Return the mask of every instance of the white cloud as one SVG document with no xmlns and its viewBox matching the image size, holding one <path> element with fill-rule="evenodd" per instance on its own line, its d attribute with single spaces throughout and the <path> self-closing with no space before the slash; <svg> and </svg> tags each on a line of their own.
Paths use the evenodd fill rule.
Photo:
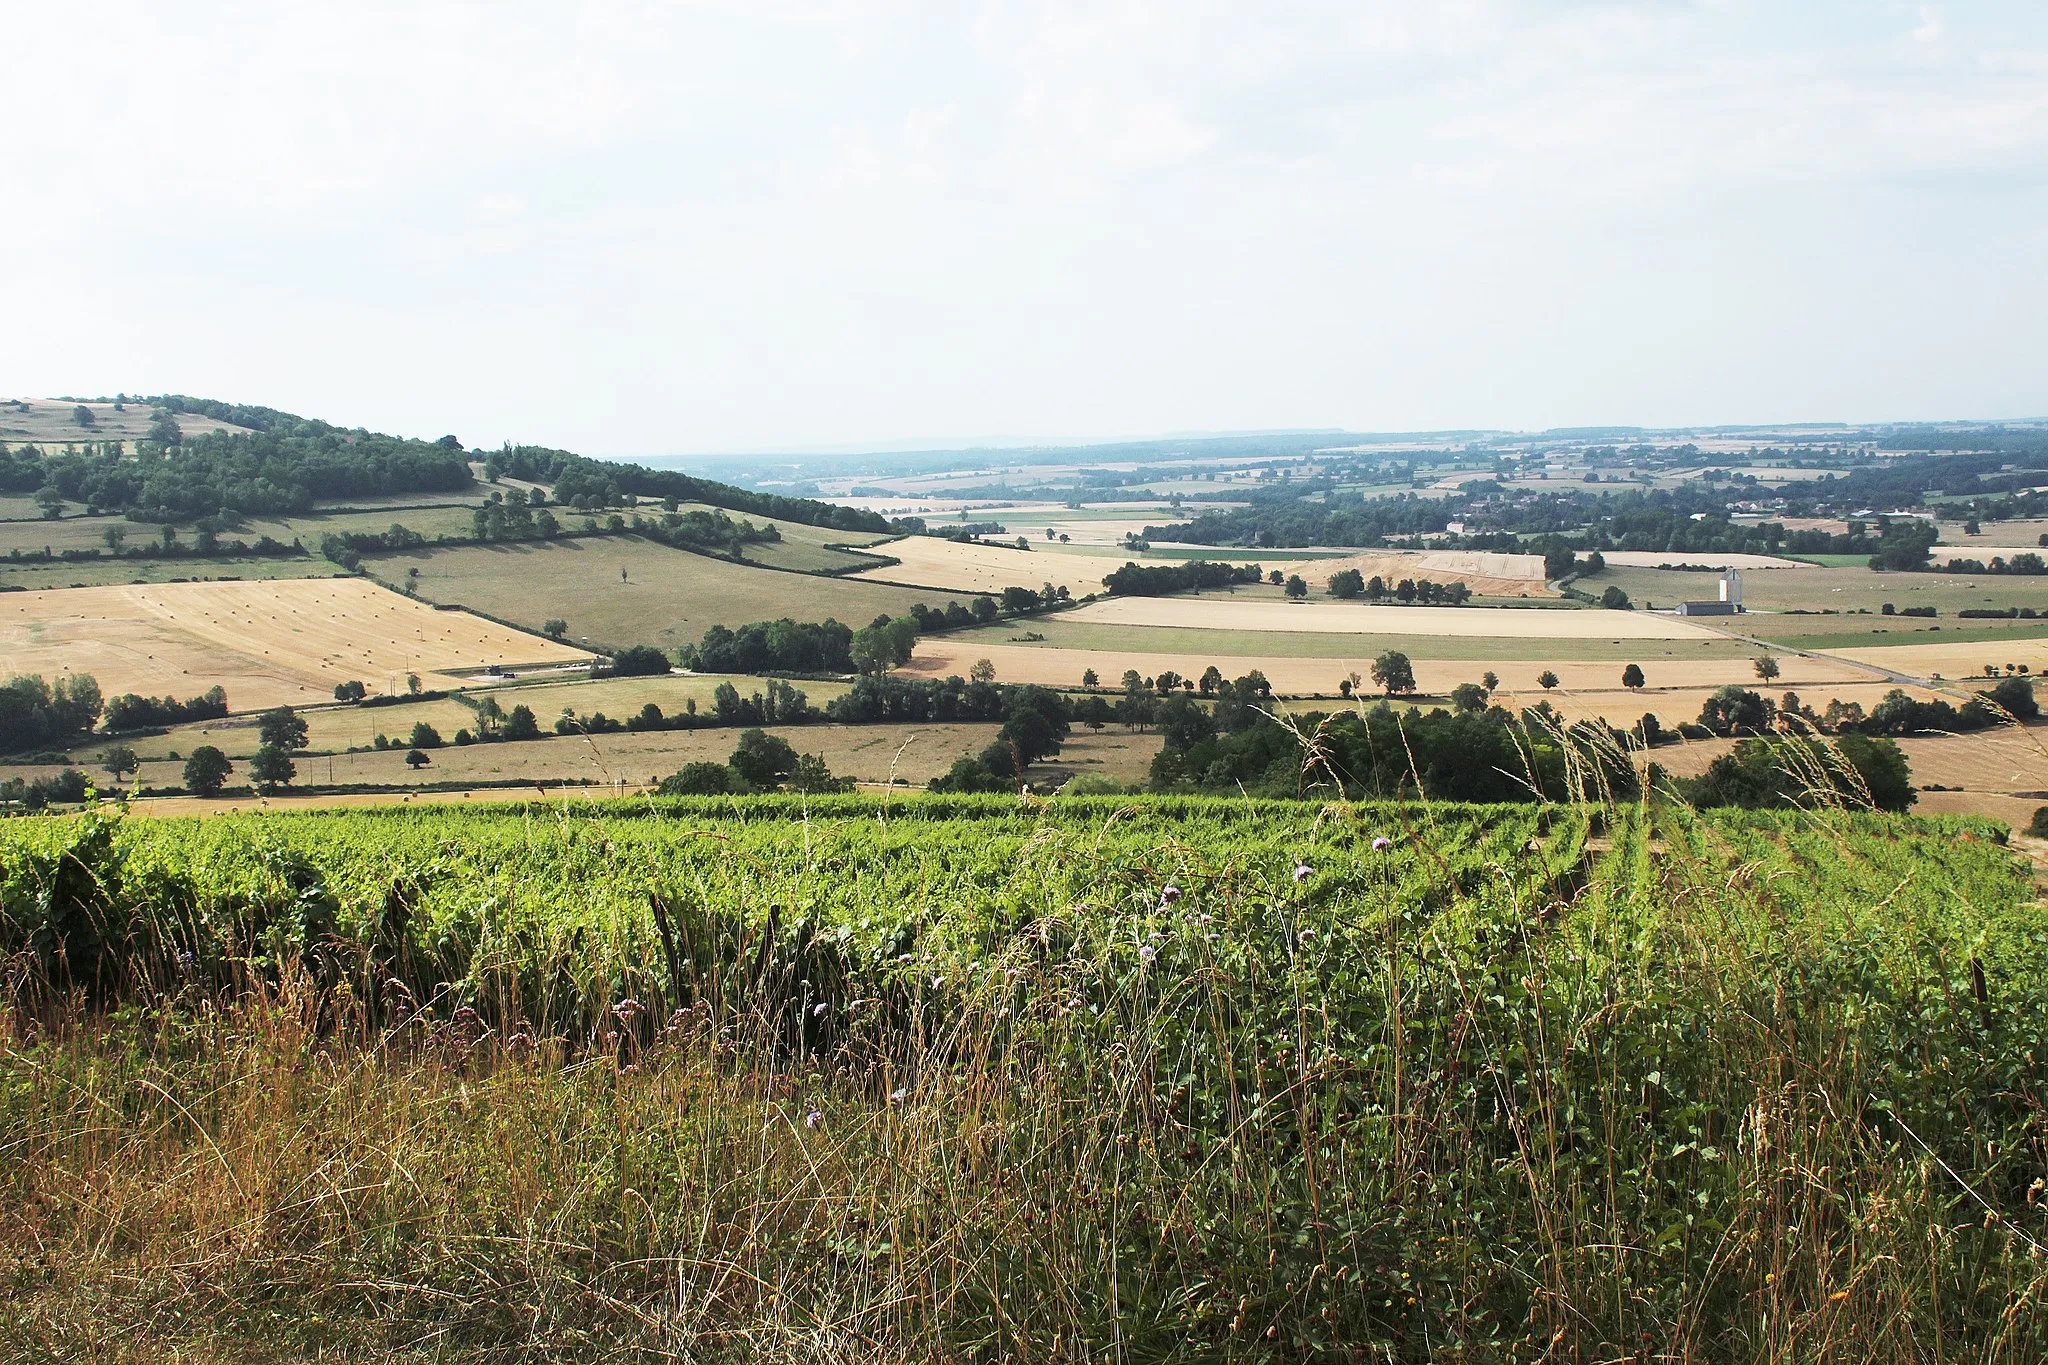
<svg viewBox="0 0 2048 1365">
<path fill-rule="evenodd" d="M 2048 13 L 2018 4 L 1876 12 L 1847 0 L 1600 3 L 987 3 L 951 9 L 891 0 L 817 4 L 367 4 L 315 11 L 243 3 L 158 7 L 136 2 L 31 9 L 15 19 L 19 61 L 0 90 L 8 159 L 49 210 L 0 216 L 17 326 L 0 343 L 0 375 L 21 390 L 177 388 L 279 403 L 343 420 L 633 452 L 883 440 L 937 431 L 1111 431 L 1341 422 L 1372 426 L 1974 412 L 2041 408 L 2032 325 L 2048 298 L 2037 224 L 2048 199 Z"/>
</svg>

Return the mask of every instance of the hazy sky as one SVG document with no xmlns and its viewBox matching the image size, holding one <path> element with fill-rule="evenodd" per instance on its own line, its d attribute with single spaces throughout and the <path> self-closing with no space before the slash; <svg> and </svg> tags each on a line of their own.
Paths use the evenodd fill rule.
<svg viewBox="0 0 2048 1365">
<path fill-rule="evenodd" d="M 1070 4 L 230 4 L 14 6 L 0 116 L 8 190 L 0 217 L 0 396 L 169 390 L 251 401 L 408 434 L 541 442 L 612 455 L 1319 426 L 1365 429 L 2041 415 L 2048 401 L 2048 5 L 1731 0 Z"/>
</svg>

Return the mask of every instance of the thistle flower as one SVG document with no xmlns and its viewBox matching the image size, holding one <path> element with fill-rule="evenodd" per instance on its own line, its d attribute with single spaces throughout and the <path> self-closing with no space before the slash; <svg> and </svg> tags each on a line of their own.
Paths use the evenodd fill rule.
<svg viewBox="0 0 2048 1365">
<path fill-rule="evenodd" d="M 1383 835 L 1374 838 L 1371 842 L 1371 848 L 1377 852 L 1384 851 L 1390 848 L 1393 840 Z"/>
<path fill-rule="evenodd" d="M 1137 950 L 1141 962 L 1148 966 L 1155 961 L 1157 954 L 1156 948 L 1150 943 L 1142 943 Z"/>
<path fill-rule="evenodd" d="M 1181 898 L 1182 893 L 1179 887 L 1169 883 L 1161 889 L 1161 906 L 1170 906 Z"/>
<path fill-rule="evenodd" d="M 1313 870 L 1311 866 L 1305 863 L 1298 863 L 1292 872 L 1293 879 L 1297 884 L 1307 880 L 1313 876 Z"/>
</svg>

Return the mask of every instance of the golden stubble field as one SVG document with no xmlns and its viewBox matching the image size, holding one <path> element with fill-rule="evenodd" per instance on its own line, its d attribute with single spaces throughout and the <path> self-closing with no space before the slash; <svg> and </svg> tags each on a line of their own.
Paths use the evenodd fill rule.
<svg viewBox="0 0 2048 1365">
<path fill-rule="evenodd" d="M 1760 682 L 1747 658 L 1719 658 L 1666 663 L 1644 657 L 1645 688 L 1631 689 L 1621 686 L 1622 663 L 1612 661 L 1411 659 L 1420 694 L 1440 698 L 1461 683 L 1478 682 L 1489 669 L 1500 678 L 1496 699 L 1509 706 L 1529 706 L 1545 700 L 1572 719 L 1594 717 L 1631 724 L 1647 711 L 1669 725 L 1694 719 L 1713 690 L 1731 684 L 1757 689 L 1775 698 L 1790 690 L 1817 708 L 1838 697 L 1870 709 L 1896 686 L 1852 665 L 1824 657 L 1780 655 L 1781 676 L 1767 684 Z M 1090 650 L 952 640 L 942 636 L 921 641 L 904 674 L 929 677 L 966 676 L 977 660 L 988 659 L 999 681 L 1075 688 L 1086 670 L 1094 669 L 1101 685 L 1114 688 L 1127 668 L 1151 678 L 1166 670 L 1197 679 L 1212 663 L 1229 679 L 1259 670 L 1282 698 L 1318 698 L 1325 709 L 1338 696 L 1339 684 L 1355 671 L 1362 680 L 1361 695 L 1377 696 L 1369 671 L 1376 651 L 1368 641 L 1356 657 L 1347 659 L 1145 651 Z M 1559 686 L 1546 690 L 1536 681 L 1546 670 L 1558 675 Z M 1923 688 L 1907 687 L 1909 694 L 1925 699 L 1935 695 Z"/>
<path fill-rule="evenodd" d="M 852 578 L 929 586 L 935 589 L 993 595 L 1012 585 L 1040 590 L 1045 583 L 1066 587 L 1076 599 L 1102 591 L 1102 577 L 1133 556 L 1066 554 L 1019 550 L 1014 545 L 962 543 L 928 536 L 911 536 L 873 547 L 875 551 L 898 559 L 901 563 L 854 574 Z"/>
<path fill-rule="evenodd" d="M 112 586 L 0 594 L 0 671 L 45 675 L 90 673 L 108 696 L 126 693 L 191 697 L 219 684 L 236 711 L 330 700 L 337 683 L 359 678 L 376 694 L 404 689 L 406 672 L 418 672 L 429 687 L 450 675 L 491 665 L 573 664 L 589 660 L 586 653 L 461 612 L 439 611 L 360 578 Z"/>
<path fill-rule="evenodd" d="M 1392 583 L 1404 578 L 1426 578 L 1440 583 L 1463 582 L 1476 594 L 1489 596 L 1545 598 L 1558 596 L 1546 586 L 1542 556 L 1470 551 L 1374 551 L 1333 558 L 1319 558 L 1274 566 L 1287 574 L 1298 573 L 1319 593 L 1333 574 L 1343 569 L 1356 569 L 1367 579 L 1377 576 Z"/>
<path fill-rule="evenodd" d="M 404 746 L 385 751 L 298 757 L 298 781 L 311 784 L 366 784 L 402 789 L 427 784 L 523 782 L 548 787 L 572 781 L 632 789 L 698 761 L 726 762 L 742 731 L 723 727 L 690 731 L 648 731 L 442 747 L 429 752 L 430 763 L 416 771 L 407 765 Z M 920 786 L 947 770 L 956 758 L 978 752 L 996 737 L 996 723 L 906 723 L 852 726 L 824 725 L 765 727 L 802 753 L 821 755 L 834 774 L 877 784 L 895 778 Z M 1161 742 L 1156 734 L 1129 734 L 1114 726 L 1098 734 L 1078 726 L 1058 757 L 1033 769 L 1034 781 L 1055 782 L 1075 773 L 1098 773 L 1123 782 L 1142 781 Z M 183 781 L 181 760 L 145 759 L 139 779 L 146 787 L 176 787 Z M 237 786 L 248 781 L 244 762 L 239 759 L 229 781 Z M 18 768 L 9 771 L 40 775 L 56 768 Z"/>
<path fill-rule="evenodd" d="M 1370 635 L 1389 634 L 1471 638 L 1642 641 L 1712 639 L 1715 633 L 1674 617 L 1637 612 L 1469 607 L 1382 606 L 1320 602 L 1285 603 L 1247 593 L 1243 596 L 1117 597 L 1087 605 L 1061 618 L 1074 623 L 1215 630 Z"/>
</svg>

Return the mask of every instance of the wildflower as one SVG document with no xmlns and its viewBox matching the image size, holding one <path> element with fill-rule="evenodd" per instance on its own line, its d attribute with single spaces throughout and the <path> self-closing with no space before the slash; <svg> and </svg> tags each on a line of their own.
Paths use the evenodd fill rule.
<svg viewBox="0 0 2048 1365">
<path fill-rule="evenodd" d="M 831 1008 L 829 1002 L 820 1002 L 812 1008 L 811 1013 L 814 1018 L 821 1017 L 827 1013 Z"/>
<path fill-rule="evenodd" d="M 1393 840 L 1383 835 L 1374 838 L 1371 842 L 1371 848 L 1377 852 L 1384 851 L 1390 848 Z"/>
<path fill-rule="evenodd" d="M 1150 943 L 1144 943 L 1139 946 L 1138 952 L 1141 962 L 1149 966 L 1155 961 L 1157 954 L 1156 948 Z"/>
<path fill-rule="evenodd" d="M 1298 936 L 1299 941 L 1305 944 L 1311 939 L 1315 937 L 1316 930 L 1310 928 L 1306 928 L 1301 930 Z"/>
<path fill-rule="evenodd" d="M 899 965 L 909 964 L 915 960 L 915 955 L 910 953 L 904 953 L 897 956 L 896 961 Z"/>
<path fill-rule="evenodd" d="M 813 1129 L 817 1128 L 823 1120 L 822 1112 L 814 1109 L 806 1114 L 804 1121 L 806 1128 Z"/>
<path fill-rule="evenodd" d="M 1182 892 L 1176 885 L 1168 884 L 1161 889 L 1161 906 L 1170 906 L 1181 898 Z"/>
<path fill-rule="evenodd" d="M 890 1093 L 889 1102 L 893 1104 L 899 1104 L 903 1102 L 907 1095 L 907 1088 L 900 1088 Z"/>
<path fill-rule="evenodd" d="M 472 1024 L 478 1022 L 480 1017 L 477 1011 L 472 1007 L 465 1005 L 456 1010 L 453 1017 L 455 1022 L 459 1024 Z"/>
<path fill-rule="evenodd" d="M 613 1013 L 621 1022 L 630 1024 L 635 1017 L 644 1012 L 644 1006 L 634 998 L 628 997 L 618 1002 L 613 1008 Z"/>
<path fill-rule="evenodd" d="M 1293 869 L 1293 879 L 1297 884 L 1307 880 L 1313 876 L 1313 870 L 1307 863 L 1300 863 Z"/>
</svg>

